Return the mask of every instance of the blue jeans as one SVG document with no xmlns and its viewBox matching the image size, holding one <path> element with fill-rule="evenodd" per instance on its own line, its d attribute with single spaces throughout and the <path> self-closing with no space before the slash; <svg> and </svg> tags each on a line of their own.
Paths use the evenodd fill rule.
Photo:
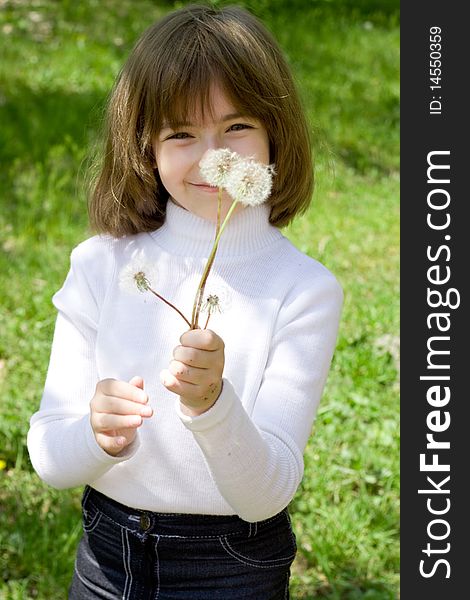
<svg viewBox="0 0 470 600">
<path fill-rule="evenodd" d="M 289 583 L 290 567 L 296 554 L 296 545 L 287 509 L 273 517 L 257 523 L 249 523 L 236 516 L 222 516 L 154 513 L 126 507 L 87 486 L 82 500 L 84 533 L 78 548 L 74 575 L 69 594 L 69 600 L 138 600 L 215 600 L 284 600 L 289 598 Z"/>
</svg>

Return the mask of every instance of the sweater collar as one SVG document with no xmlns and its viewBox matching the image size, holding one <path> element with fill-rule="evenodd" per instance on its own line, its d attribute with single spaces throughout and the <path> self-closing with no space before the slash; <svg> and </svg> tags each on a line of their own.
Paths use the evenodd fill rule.
<svg viewBox="0 0 470 600">
<path fill-rule="evenodd" d="M 158 230 L 151 232 L 151 236 L 159 246 L 171 253 L 182 256 L 205 257 L 209 255 L 215 235 L 215 224 L 186 210 L 169 200 L 167 205 L 165 222 Z M 268 205 L 263 205 L 245 208 L 231 217 L 221 237 L 217 253 L 218 256 L 241 256 L 256 253 L 283 237 L 281 232 L 269 223 L 269 215 L 270 209 Z"/>
</svg>

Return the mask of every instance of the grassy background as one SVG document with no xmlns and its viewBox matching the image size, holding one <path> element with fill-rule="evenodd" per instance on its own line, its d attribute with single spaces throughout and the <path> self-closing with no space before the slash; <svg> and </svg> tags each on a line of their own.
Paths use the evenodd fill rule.
<svg viewBox="0 0 470 600">
<path fill-rule="evenodd" d="M 291 506 L 299 548 L 292 579 L 293 600 L 317 598 L 389 600 L 398 598 L 398 443 L 398 296 L 399 244 L 398 171 L 399 164 L 398 1 L 375 0 L 255 0 L 242 3 L 259 15 L 279 39 L 299 83 L 316 138 L 317 187 L 311 211 L 284 232 L 297 246 L 330 267 L 345 288 L 345 302 L 338 344 L 314 433 L 306 452 L 306 476 Z M 24 444 L 30 416 L 39 405 L 55 318 L 51 297 L 66 276 L 71 248 L 88 236 L 83 181 L 90 148 L 95 141 L 104 103 L 113 79 L 136 38 L 151 22 L 178 3 L 144 0 L 54 0 L 0 0 L 0 203 L 0 600 L 65 599 L 80 531 L 79 490 L 60 492 L 47 488 L 32 471 Z"/>
</svg>

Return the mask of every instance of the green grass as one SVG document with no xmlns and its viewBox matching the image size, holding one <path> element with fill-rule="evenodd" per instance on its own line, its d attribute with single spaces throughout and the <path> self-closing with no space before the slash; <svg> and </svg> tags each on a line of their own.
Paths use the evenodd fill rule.
<svg viewBox="0 0 470 600">
<path fill-rule="evenodd" d="M 316 138 L 317 187 L 310 211 L 284 231 L 301 250 L 315 257 L 336 274 L 346 295 L 337 349 L 312 437 L 307 448 L 305 478 L 291 506 L 299 549 L 292 577 L 292 599 L 385 600 L 398 598 L 399 543 L 398 302 L 399 269 L 398 140 L 398 3 L 374 0 L 352 1 L 254 0 L 245 4 L 253 7 L 279 39 L 299 83 Z M 55 317 L 51 299 L 66 275 L 71 248 L 88 235 L 83 181 L 90 149 L 96 139 L 100 117 L 112 81 L 136 37 L 147 25 L 171 7 L 171 2 L 132 1 L 3 0 L 0 4 L 0 162 L 0 476 L 0 600 L 65 599 L 80 531 L 79 490 L 59 492 L 46 487 L 32 471 L 24 444 L 30 415 L 37 409 L 43 387 Z"/>
</svg>

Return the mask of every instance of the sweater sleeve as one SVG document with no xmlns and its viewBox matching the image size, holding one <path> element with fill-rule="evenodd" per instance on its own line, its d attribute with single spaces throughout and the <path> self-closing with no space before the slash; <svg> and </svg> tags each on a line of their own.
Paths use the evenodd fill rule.
<svg viewBox="0 0 470 600">
<path fill-rule="evenodd" d="M 98 378 L 95 356 L 95 346 L 101 301 L 113 267 L 104 260 L 96 260 L 97 240 L 93 238 L 75 248 L 71 256 L 71 266 L 63 287 L 54 295 L 53 302 L 58 311 L 46 382 L 39 410 L 31 418 L 27 444 L 32 464 L 39 476 L 51 486 L 62 489 L 92 482 L 118 463 L 128 458 L 135 450 L 138 443 L 133 443 L 117 457 L 112 457 L 99 447 L 94 437 L 89 418 L 89 404 L 94 394 Z"/>
<path fill-rule="evenodd" d="M 303 453 L 308 440 L 326 380 L 335 346 L 343 298 L 342 290 L 335 278 L 327 272 L 308 286 L 305 281 L 291 291 L 279 315 L 276 331 L 273 337 L 267 364 L 252 415 L 248 415 L 230 382 L 224 380 L 223 390 L 216 404 L 208 412 L 196 417 L 187 417 L 179 410 L 180 419 L 192 432 L 204 455 L 208 466 L 220 492 L 238 515 L 249 522 L 266 519 L 280 511 L 291 501 L 303 476 Z"/>
</svg>

